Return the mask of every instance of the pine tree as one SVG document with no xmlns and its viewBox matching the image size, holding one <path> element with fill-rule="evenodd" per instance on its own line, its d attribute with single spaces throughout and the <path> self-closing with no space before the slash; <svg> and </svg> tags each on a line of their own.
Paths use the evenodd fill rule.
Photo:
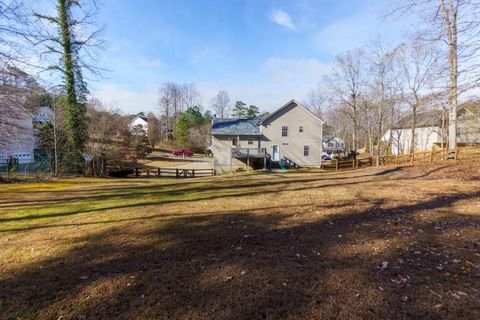
<svg viewBox="0 0 480 320">
<path fill-rule="evenodd" d="M 250 105 L 247 110 L 246 114 L 248 119 L 255 119 L 259 116 L 260 112 L 258 107 L 253 105 Z"/>
<path fill-rule="evenodd" d="M 245 103 L 241 101 L 237 101 L 234 106 L 232 114 L 232 117 L 237 118 L 245 118 L 247 114 L 247 110 L 246 105 Z"/>
</svg>

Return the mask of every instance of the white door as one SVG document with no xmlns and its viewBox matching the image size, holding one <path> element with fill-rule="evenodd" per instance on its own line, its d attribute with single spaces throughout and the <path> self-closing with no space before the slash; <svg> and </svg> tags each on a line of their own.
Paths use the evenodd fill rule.
<svg viewBox="0 0 480 320">
<path fill-rule="evenodd" d="M 279 151 L 279 146 L 277 145 L 272 145 L 272 160 L 274 161 L 278 161 L 280 160 Z"/>
</svg>

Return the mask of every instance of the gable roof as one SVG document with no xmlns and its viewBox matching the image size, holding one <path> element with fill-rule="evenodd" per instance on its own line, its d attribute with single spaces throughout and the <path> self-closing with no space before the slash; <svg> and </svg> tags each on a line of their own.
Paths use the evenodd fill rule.
<svg viewBox="0 0 480 320">
<path fill-rule="evenodd" d="M 307 108 L 294 99 L 291 100 L 281 107 L 274 112 L 269 115 L 260 122 L 260 124 L 264 124 L 265 123 L 270 119 L 281 112 L 288 107 L 293 104 L 303 109 L 309 114 L 317 120 L 321 122 L 322 124 L 326 123 L 324 121 L 312 112 Z"/>
<path fill-rule="evenodd" d="M 473 115 L 479 119 L 480 121 L 480 101 L 476 100 L 477 101 L 471 101 L 464 103 L 459 107 L 457 111 L 458 117 L 460 117 L 465 113 Z"/>
<path fill-rule="evenodd" d="M 429 111 L 417 112 L 416 117 L 416 128 L 429 127 L 441 127 L 442 123 L 442 110 L 431 110 Z M 413 118 L 413 114 L 409 114 L 401 119 L 392 129 L 411 129 L 412 125 Z"/>
<path fill-rule="evenodd" d="M 27 115 L 33 119 L 34 116 L 33 113 L 23 106 L 15 102 L 10 99 L 0 95 L 0 107 L 2 110 L 2 112 L 7 112 L 14 113 L 19 111 Z"/>
<path fill-rule="evenodd" d="M 258 126 L 259 120 L 243 119 L 213 119 L 211 133 L 213 135 L 252 135 L 256 136 L 261 135 L 260 127 Z"/>
<path fill-rule="evenodd" d="M 141 116 L 137 115 L 135 117 L 130 120 L 130 123 L 134 122 L 136 119 L 140 119 L 147 123 L 148 123 L 148 118 L 146 117 Z"/>
</svg>

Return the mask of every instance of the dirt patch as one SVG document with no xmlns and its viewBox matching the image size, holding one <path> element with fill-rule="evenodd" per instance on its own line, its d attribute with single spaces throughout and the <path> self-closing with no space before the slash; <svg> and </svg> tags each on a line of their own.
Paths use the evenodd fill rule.
<svg viewBox="0 0 480 320">
<path fill-rule="evenodd" d="M 400 167 L 395 177 L 400 177 L 411 178 L 413 177 L 427 179 L 439 179 L 468 180 L 480 180 L 480 162 L 477 158 L 476 160 L 462 160 L 457 162 L 453 161 L 447 161 L 431 164 L 423 164 L 412 166 L 408 166 Z"/>
</svg>

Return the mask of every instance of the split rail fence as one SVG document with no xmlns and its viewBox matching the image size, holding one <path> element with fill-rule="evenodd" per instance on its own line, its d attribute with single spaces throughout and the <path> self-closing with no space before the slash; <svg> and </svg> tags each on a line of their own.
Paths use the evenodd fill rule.
<svg viewBox="0 0 480 320">
<path fill-rule="evenodd" d="M 460 147 L 453 149 L 439 149 L 430 151 L 411 153 L 399 155 L 381 156 L 378 162 L 382 165 L 396 165 L 409 164 L 413 165 L 423 163 L 431 163 L 440 161 L 451 160 L 480 159 L 480 146 L 476 146 L 474 147 Z M 322 168 L 326 170 L 338 170 L 353 169 L 361 167 L 376 165 L 376 157 L 369 157 L 367 158 L 361 158 L 354 160 L 342 160 L 336 159 L 322 163 Z"/>
<path fill-rule="evenodd" d="M 215 169 L 192 169 L 170 168 L 157 168 L 153 169 L 147 168 L 135 168 L 135 176 L 137 177 L 142 176 L 178 178 L 195 178 L 213 176 L 217 175 Z"/>
</svg>

